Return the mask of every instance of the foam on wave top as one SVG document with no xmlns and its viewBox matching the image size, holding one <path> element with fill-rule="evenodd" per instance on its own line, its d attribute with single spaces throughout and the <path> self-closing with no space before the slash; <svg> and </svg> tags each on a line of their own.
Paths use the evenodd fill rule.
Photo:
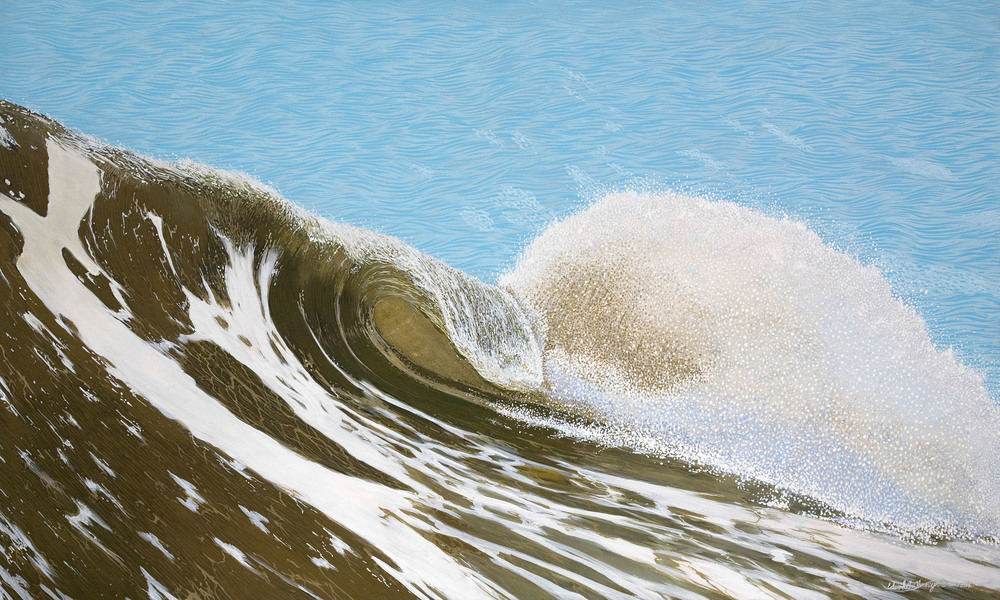
<svg viewBox="0 0 1000 600">
<path fill-rule="evenodd" d="M 880 272 L 830 247 L 801 223 L 765 216 L 735 204 L 673 194 L 620 193 L 608 196 L 586 210 L 552 226 L 532 244 L 501 282 L 527 300 L 543 321 L 546 389 L 556 398 L 613 424 L 660 437 L 666 450 L 805 493 L 864 518 L 913 526 L 954 526 L 1000 531 L 1000 470 L 994 461 L 1000 450 L 1000 419 L 977 374 L 959 363 L 951 351 L 936 349 L 919 314 L 895 296 Z"/>
</svg>

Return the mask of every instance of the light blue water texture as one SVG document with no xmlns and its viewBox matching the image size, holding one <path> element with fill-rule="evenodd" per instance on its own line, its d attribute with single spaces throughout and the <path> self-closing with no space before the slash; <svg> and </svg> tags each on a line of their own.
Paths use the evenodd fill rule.
<svg viewBox="0 0 1000 600">
<path fill-rule="evenodd" d="M 0 0 L 0 96 L 50 115 L 73 128 L 157 157 L 190 159 L 248 172 L 303 206 L 327 217 L 387 232 L 484 279 L 493 280 L 546 225 L 612 188 L 682 188 L 805 221 L 829 242 L 884 270 L 900 296 L 920 310 L 940 347 L 954 347 L 965 362 L 983 373 L 994 400 L 1000 396 L 1000 3 L 994 2 L 579 2 L 262 2 L 49 0 L 28 2 Z"/>
</svg>

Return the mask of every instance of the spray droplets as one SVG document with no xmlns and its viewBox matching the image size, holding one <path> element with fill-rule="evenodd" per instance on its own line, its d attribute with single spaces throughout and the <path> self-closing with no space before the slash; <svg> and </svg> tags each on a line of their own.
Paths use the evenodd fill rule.
<svg viewBox="0 0 1000 600">
<path fill-rule="evenodd" d="M 919 315 L 896 297 L 879 271 L 829 247 L 801 223 L 766 216 L 734 204 L 672 194 L 613 194 L 551 228 L 533 243 L 503 283 L 524 297 L 543 319 L 546 388 L 559 402 L 574 405 L 613 427 L 658 437 L 664 452 L 698 458 L 724 469 L 804 493 L 863 519 L 912 527 L 955 526 L 986 532 L 1000 527 L 1000 471 L 990 458 L 1000 453 L 1000 411 L 991 404 L 979 377 L 933 344 Z"/>
</svg>

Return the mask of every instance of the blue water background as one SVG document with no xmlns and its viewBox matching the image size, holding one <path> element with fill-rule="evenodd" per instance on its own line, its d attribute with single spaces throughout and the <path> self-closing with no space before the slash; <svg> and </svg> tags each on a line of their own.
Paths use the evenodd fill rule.
<svg viewBox="0 0 1000 600">
<path fill-rule="evenodd" d="M 806 221 L 829 242 L 883 269 L 900 295 L 922 313 L 940 347 L 954 347 L 965 362 L 983 373 L 994 400 L 1000 397 L 1000 4 L 996 2 L 687 2 L 633 3 L 497 2 L 148 2 L 0 1 L 0 96 L 43 112 L 74 128 L 154 156 L 191 159 L 251 173 L 310 211 L 391 234 L 478 276 L 492 281 L 545 225 L 611 188 L 681 188 Z"/>
</svg>

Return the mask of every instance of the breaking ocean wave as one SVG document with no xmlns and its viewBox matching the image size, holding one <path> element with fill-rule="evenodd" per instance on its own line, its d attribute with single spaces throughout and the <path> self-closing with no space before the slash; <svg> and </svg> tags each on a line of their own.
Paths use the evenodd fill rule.
<svg viewBox="0 0 1000 600">
<path fill-rule="evenodd" d="M 932 342 L 920 315 L 896 295 L 879 271 L 831 247 L 800 223 L 728 203 L 668 191 L 611 193 L 544 231 L 496 285 L 487 284 L 393 238 L 309 215 L 255 180 L 191 163 L 168 164 L 100 143 L 21 107 L 0 103 L 0 291 L 4 325 L 0 332 L 0 589 L 10 597 L 245 597 L 250 593 L 272 597 L 769 597 L 871 593 L 913 578 L 973 594 L 1000 587 L 995 543 L 1000 532 L 1000 416 L 978 374 Z"/>
</svg>

